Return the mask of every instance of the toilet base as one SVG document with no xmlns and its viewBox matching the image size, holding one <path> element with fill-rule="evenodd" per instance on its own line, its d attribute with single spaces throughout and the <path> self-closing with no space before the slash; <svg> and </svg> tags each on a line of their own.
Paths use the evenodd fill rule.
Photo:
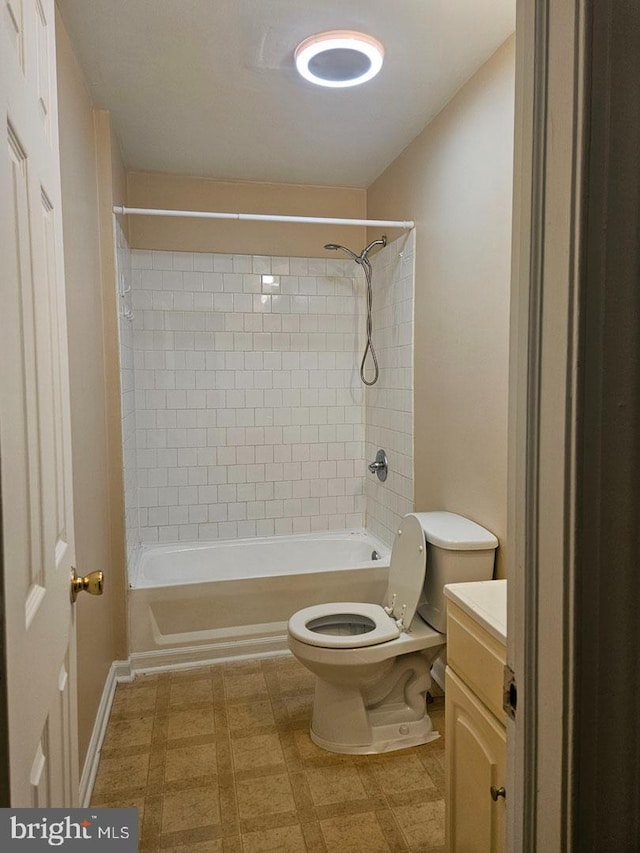
<svg viewBox="0 0 640 853">
<path fill-rule="evenodd" d="M 352 678 L 355 684 L 345 684 L 342 679 L 336 683 L 317 677 L 310 737 L 318 746 L 332 752 L 348 754 L 377 754 L 421 745 L 439 737 L 427 712 L 426 693 L 431 684 L 430 666 L 437 649 L 400 656 L 378 671 L 368 685 L 364 684 L 363 672 L 359 672 L 361 679 Z M 344 672 L 354 674 L 353 668 L 346 667 Z"/>
<path fill-rule="evenodd" d="M 311 740 L 320 747 L 331 752 L 345 754 L 377 754 L 419 746 L 439 738 L 440 734 L 433 730 L 433 725 L 430 717 L 426 716 L 420 720 L 401 723 L 383 723 L 371 725 L 371 742 L 363 745 L 356 745 L 329 741 L 317 735 L 312 727 L 310 731 Z"/>
</svg>

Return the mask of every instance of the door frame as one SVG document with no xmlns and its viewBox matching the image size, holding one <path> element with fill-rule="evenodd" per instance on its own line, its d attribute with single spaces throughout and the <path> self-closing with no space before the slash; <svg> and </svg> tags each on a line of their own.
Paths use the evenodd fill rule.
<svg viewBox="0 0 640 853">
<path fill-rule="evenodd" d="M 635 850 L 640 834 L 636 757 L 640 748 L 636 721 L 640 711 L 640 634 L 637 630 L 640 496 L 640 229 L 640 108 L 640 15 L 637 4 L 590 0 L 562 4 L 544 0 L 519 0 L 517 23 L 516 113 L 509 420 L 508 615 L 508 660 L 518 683 L 517 721 L 508 723 L 507 849 L 516 853 L 543 850 Z"/>
<path fill-rule="evenodd" d="M 574 649 L 572 638 L 574 576 L 576 570 L 575 541 L 577 422 L 580 266 L 582 248 L 581 195 L 585 134 L 585 80 L 588 66 L 584 26 L 586 2 L 554 3 L 549 0 L 520 0 L 517 10 L 515 166 L 510 347 L 508 499 L 508 663 L 517 681 L 517 718 L 508 721 L 507 849 L 511 851 L 570 850 Z"/>
<path fill-rule="evenodd" d="M 575 706 L 572 749 L 573 797 L 570 829 L 574 850 L 611 852 L 638 849 L 640 842 L 640 804 L 638 800 L 638 757 L 640 749 L 640 633 L 638 629 L 640 546 L 640 9 L 637 2 L 592 0 L 587 4 L 591 71 L 587 95 L 589 148 L 586 152 L 582 190 L 582 227 L 585 235 L 580 284 L 580 325 L 579 438 L 576 472 L 576 571 L 574 587 Z"/>
</svg>

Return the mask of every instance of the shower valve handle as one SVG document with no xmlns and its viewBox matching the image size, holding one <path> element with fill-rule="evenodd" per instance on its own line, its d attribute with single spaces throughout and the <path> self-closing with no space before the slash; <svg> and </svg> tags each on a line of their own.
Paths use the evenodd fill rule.
<svg viewBox="0 0 640 853">
<path fill-rule="evenodd" d="M 380 481 L 386 481 L 388 473 L 388 462 L 385 450 L 381 449 L 377 451 L 375 461 L 369 464 L 368 468 L 371 473 L 375 473 Z"/>
</svg>

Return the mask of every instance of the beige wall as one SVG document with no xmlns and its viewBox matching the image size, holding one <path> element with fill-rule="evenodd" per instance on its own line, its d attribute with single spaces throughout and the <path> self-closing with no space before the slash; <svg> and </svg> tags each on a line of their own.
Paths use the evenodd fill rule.
<svg viewBox="0 0 640 853">
<path fill-rule="evenodd" d="M 366 191 L 362 189 L 240 182 L 221 182 L 208 179 L 153 173 L 129 173 L 128 178 L 128 202 L 131 207 L 314 216 L 348 218 L 364 218 L 366 214 Z M 326 242 L 340 243 L 358 250 L 364 243 L 366 229 L 355 226 L 274 223 L 130 216 L 129 223 L 130 248 L 282 256 L 312 257 L 329 256 L 322 248 Z"/>
<path fill-rule="evenodd" d="M 416 220 L 415 387 L 415 491 L 417 510 L 443 509 L 461 513 L 490 528 L 505 544 L 507 509 L 507 414 L 509 303 L 514 104 L 515 46 L 513 36 L 501 47 L 430 124 L 368 190 L 368 216 L 375 218 L 412 218 Z M 502 546 L 498 559 L 498 575 L 505 576 Z"/>
<path fill-rule="evenodd" d="M 112 612 L 115 660 L 128 657 L 126 602 L 127 587 L 124 518 L 124 488 L 119 340 L 118 335 L 118 300 L 116 284 L 117 278 L 113 205 L 127 203 L 126 175 L 118 144 L 111 125 L 109 113 L 102 110 L 93 110 L 96 139 L 98 199 L 100 238 L 101 285 L 103 313 L 104 389 L 106 398 L 107 452 L 109 460 L 108 485 L 111 540 L 111 587 L 113 598 Z"/>
<path fill-rule="evenodd" d="M 76 605 L 78 655 L 79 754 L 82 767 L 106 677 L 113 659 L 121 657 L 125 637 L 119 622 L 125 622 L 122 601 L 122 564 L 114 547 L 110 490 L 112 486 L 107 413 L 109 407 L 105 393 L 106 355 L 101 277 L 101 255 L 96 140 L 92 105 L 62 21 L 59 15 L 56 20 L 60 130 L 61 170 L 69 347 L 75 533 L 78 571 L 84 573 L 101 568 L 106 576 L 105 594 L 100 598 L 82 594 Z"/>
</svg>

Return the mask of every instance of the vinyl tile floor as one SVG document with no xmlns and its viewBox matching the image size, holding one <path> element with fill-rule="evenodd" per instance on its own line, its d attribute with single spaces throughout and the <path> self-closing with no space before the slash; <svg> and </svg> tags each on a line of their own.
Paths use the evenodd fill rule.
<svg viewBox="0 0 640 853">
<path fill-rule="evenodd" d="M 179 672 L 145 676 L 118 685 L 102 751 L 92 802 L 94 806 L 139 808 L 142 853 L 189 851 L 193 853 L 301 853 L 444 853 L 444 700 L 436 699 L 430 706 L 430 714 L 441 737 L 424 746 L 380 755 L 347 756 L 318 749 L 309 736 L 315 678 L 291 656 L 227 663 Z"/>
</svg>

